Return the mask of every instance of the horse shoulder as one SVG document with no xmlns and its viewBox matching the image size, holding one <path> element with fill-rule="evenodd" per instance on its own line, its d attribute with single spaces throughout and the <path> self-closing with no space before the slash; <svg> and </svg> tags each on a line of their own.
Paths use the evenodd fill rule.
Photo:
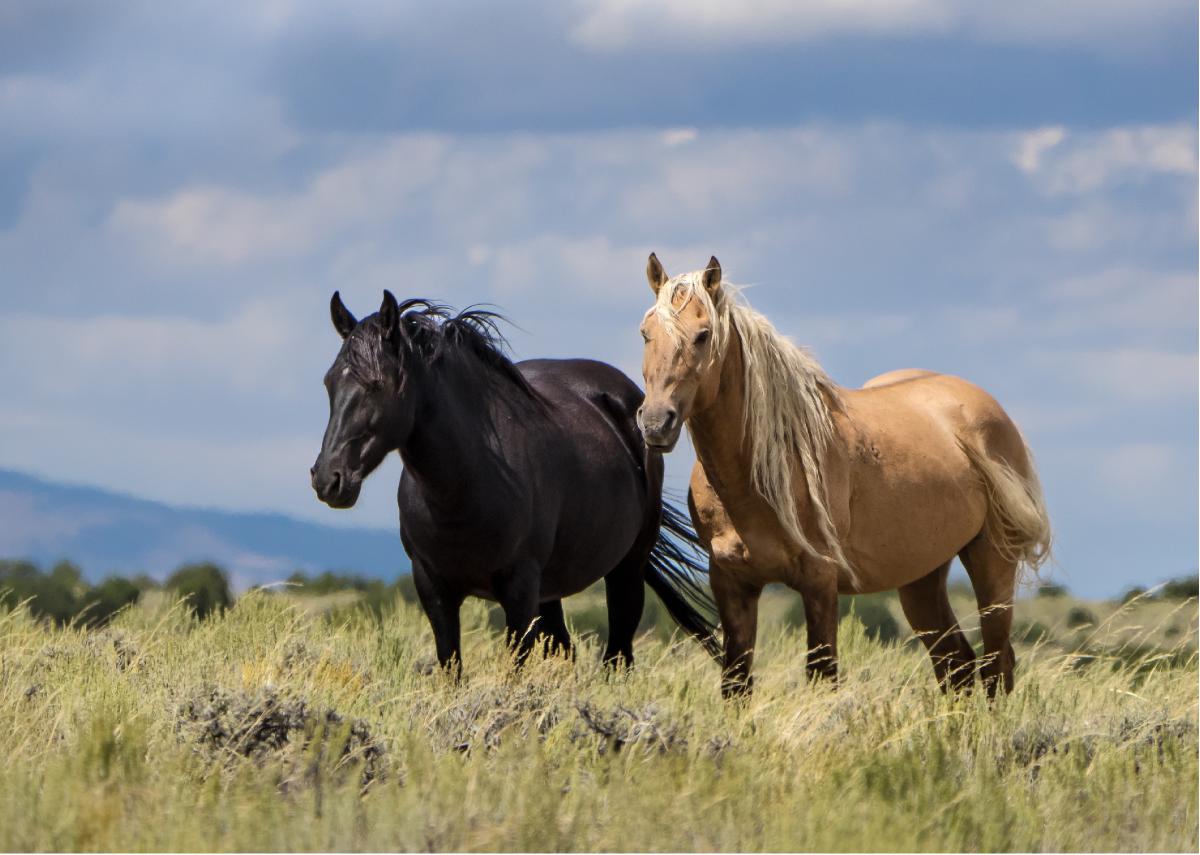
<svg viewBox="0 0 1200 855">
<path fill-rule="evenodd" d="M 741 512 L 732 514 L 710 481 L 701 463 L 697 462 L 693 468 L 689 492 L 689 505 L 697 533 L 718 569 L 751 584 L 763 584 L 783 579 L 796 557 L 789 552 L 776 520 L 760 508 L 741 508 Z"/>
</svg>

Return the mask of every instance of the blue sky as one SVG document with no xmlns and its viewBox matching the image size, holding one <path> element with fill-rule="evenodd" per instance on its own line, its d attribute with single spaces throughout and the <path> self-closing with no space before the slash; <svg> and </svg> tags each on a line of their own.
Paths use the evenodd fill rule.
<svg viewBox="0 0 1200 855">
<path fill-rule="evenodd" d="M 351 513 L 319 505 L 306 482 L 327 416 L 321 376 L 338 348 L 325 305 L 336 287 L 360 315 L 378 306 L 381 289 L 461 303 L 495 301 L 521 328 L 510 335 L 517 356 L 597 356 L 639 377 L 638 319 L 651 300 L 641 270 L 653 249 L 672 273 L 697 268 L 714 252 L 753 302 L 847 386 L 893 368 L 918 366 L 960 374 L 989 389 L 1021 423 L 1037 455 L 1058 533 L 1058 579 L 1092 595 L 1195 570 L 1197 538 L 1197 20 L 1193 2 L 876 0 L 467 3 L 9 2 L 0 14 L 0 466 L 177 503 L 279 511 L 326 522 L 394 526 L 397 460 L 379 471 Z M 681 487 L 691 451 L 682 448 L 670 461 L 674 483 Z"/>
</svg>

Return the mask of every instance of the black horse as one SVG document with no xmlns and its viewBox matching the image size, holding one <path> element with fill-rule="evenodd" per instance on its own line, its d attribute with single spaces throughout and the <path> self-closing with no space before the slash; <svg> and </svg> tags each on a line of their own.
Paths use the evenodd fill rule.
<svg viewBox="0 0 1200 855">
<path fill-rule="evenodd" d="M 379 312 L 357 322 L 335 291 L 331 303 L 332 322 L 345 342 L 325 378 L 331 414 L 311 480 L 318 497 L 333 508 L 353 506 L 363 480 L 394 449 L 405 463 L 398 494 L 402 543 L 412 562 L 416 589 L 435 636 L 439 663 L 461 670 L 459 608 L 468 594 L 498 601 L 504 610 L 508 637 L 521 662 L 539 640 L 548 649 L 572 652 L 560 600 L 604 578 L 609 620 L 606 661 L 633 664 L 632 641 L 644 607 L 644 581 L 658 594 L 669 614 L 716 658 L 712 601 L 697 581 L 702 566 L 691 557 L 696 538 L 685 516 L 662 502 L 662 457 L 646 451 L 634 417 L 644 395 L 630 379 L 608 364 L 587 360 L 532 360 L 514 364 L 505 355 L 495 313 L 475 309 L 455 314 L 426 300 L 397 301 L 387 290 Z"/>
</svg>

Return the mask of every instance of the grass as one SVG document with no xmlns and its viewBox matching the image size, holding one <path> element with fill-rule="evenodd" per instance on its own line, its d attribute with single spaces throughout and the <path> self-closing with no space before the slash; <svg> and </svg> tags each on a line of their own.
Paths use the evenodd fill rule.
<svg viewBox="0 0 1200 855">
<path fill-rule="evenodd" d="M 842 622 L 840 686 L 810 685 L 803 678 L 803 641 L 792 627 L 770 616 L 786 609 L 786 599 L 770 600 L 760 635 L 756 693 L 744 704 L 719 700 L 717 667 L 686 640 L 672 644 L 651 633 L 639 641 L 637 668 L 614 676 L 600 668 L 597 637 L 584 632 L 577 661 L 535 660 L 514 676 L 481 602 L 464 608 L 466 677 L 460 685 L 429 669 L 432 637 L 418 609 L 400 600 L 378 620 L 334 597 L 327 613 L 298 598 L 260 592 L 245 595 L 229 613 L 200 622 L 165 599 L 147 598 L 105 629 L 53 628 L 18 610 L 0 614 L 0 847 L 7 850 L 540 850 L 1195 851 L 1197 847 L 1197 673 L 1195 604 L 1085 605 L 1098 624 L 1067 626 L 1071 600 L 1021 602 L 1017 616 L 1047 628 L 1037 645 L 1020 645 L 1016 692 L 989 705 L 980 693 L 957 701 L 936 691 L 925 652 L 910 643 L 883 645 L 870 641 L 853 615 Z M 595 608 L 586 597 L 568 615 Z"/>
</svg>

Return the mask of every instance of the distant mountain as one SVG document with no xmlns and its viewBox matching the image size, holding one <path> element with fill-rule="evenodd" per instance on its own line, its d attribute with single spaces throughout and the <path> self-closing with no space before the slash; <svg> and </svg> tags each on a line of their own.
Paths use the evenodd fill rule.
<svg viewBox="0 0 1200 855">
<path fill-rule="evenodd" d="M 237 588 L 282 579 L 299 568 L 307 571 L 340 570 L 389 580 L 412 569 L 401 545 L 398 530 L 357 529 L 326 526 L 271 513 L 242 513 L 170 506 L 99 489 L 54 483 L 10 470 L 0 469 L 0 558 L 25 558 L 45 565 L 66 557 L 79 565 L 92 580 L 114 572 L 125 574 L 144 572 L 161 579 L 182 563 L 209 559 L 228 569 Z"/>
</svg>

